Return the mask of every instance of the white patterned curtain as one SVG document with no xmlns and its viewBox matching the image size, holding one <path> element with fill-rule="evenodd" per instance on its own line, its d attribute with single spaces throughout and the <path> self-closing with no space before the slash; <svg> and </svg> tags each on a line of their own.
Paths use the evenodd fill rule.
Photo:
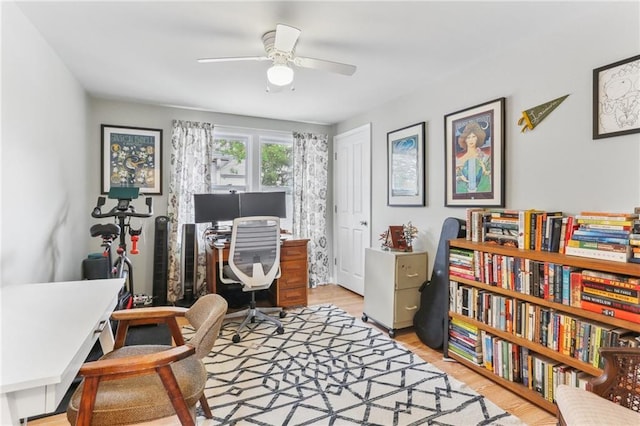
<svg viewBox="0 0 640 426">
<path fill-rule="evenodd" d="M 301 133 L 293 132 L 294 146 L 293 152 L 294 160 L 294 195 L 293 233 L 296 237 L 309 239 L 309 279 L 310 287 L 314 288 L 319 284 L 327 283 L 329 279 L 329 267 L 328 242 L 326 224 L 328 169 L 328 146 L 326 134 L 317 135 L 309 133 Z"/>
<path fill-rule="evenodd" d="M 182 225 L 186 223 L 194 223 L 193 194 L 211 192 L 211 169 L 213 138 L 213 124 L 174 120 L 172 130 L 172 149 L 170 161 L 170 178 L 168 202 L 168 214 L 170 226 L 169 241 L 169 255 L 168 300 L 174 302 L 182 298 L 184 294 L 184 288 L 181 279 L 180 263 L 182 234 Z M 195 296 L 207 293 L 204 283 L 206 273 L 206 262 L 204 246 L 201 239 L 207 224 L 199 224 L 196 230 L 196 236 L 198 240 L 198 254 Z"/>
</svg>

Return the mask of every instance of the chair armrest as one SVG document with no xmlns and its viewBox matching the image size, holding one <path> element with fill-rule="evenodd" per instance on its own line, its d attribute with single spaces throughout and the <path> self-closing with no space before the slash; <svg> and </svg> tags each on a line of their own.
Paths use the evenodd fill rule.
<svg viewBox="0 0 640 426">
<path fill-rule="evenodd" d="M 589 381 L 587 389 L 598 395 L 608 399 L 616 399 L 624 393 L 624 396 L 633 395 L 637 396 L 638 385 L 640 382 L 640 374 L 637 369 L 640 369 L 640 348 L 622 347 L 601 347 L 600 354 L 604 359 L 604 366 L 603 373 L 599 376 Z"/>
<path fill-rule="evenodd" d="M 155 353 L 142 355 L 137 355 L 119 358 L 112 358 L 90 362 L 83 364 L 78 373 L 84 377 L 101 376 L 103 380 L 107 380 L 129 376 L 148 374 L 155 372 L 156 368 L 171 364 L 194 354 L 195 348 L 188 345 L 182 345 Z"/>
<path fill-rule="evenodd" d="M 152 307 L 131 309 L 115 311 L 111 314 L 111 319 L 119 321 L 115 339 L 114 350 L 124 346 L 129 326 L 167 323 L 170 330 L 175 344 L 179 346 L 185 343 L 176 319 L 178 317 L 184 317 L 188 309 L 183 307 L 177 307 L 168 306 L 164 307 Z"/>
<path fill-rule="evenodd" d="M 184 316 L 188 309 L 183 307 L 167 306 L 163 306 L 161 307 L 147 307 L 131 309 L 119 310 L 112 312 L 111 318 L 118 321 L 123 320 L 152 319 L 156 318 L 161 319 L 169 317 L 175 317 Z"/>
</svg>

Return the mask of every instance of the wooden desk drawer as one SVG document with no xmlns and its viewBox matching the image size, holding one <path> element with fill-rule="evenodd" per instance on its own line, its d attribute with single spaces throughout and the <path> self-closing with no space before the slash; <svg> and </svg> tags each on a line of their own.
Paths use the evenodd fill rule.
<svg viewBox="0 0 640 426">
<path fill-rule="evenodd" d="M 286 307 L 300 305 L 307 305 L 307 290 L 305 286 L 300 288 L 284 289 L 279 290 L 279 294 L 278 294 L 281 306 Z"/>
<path fill-rule="evenodd" d="M 292 274 L 283 274 L 278 280 L 278 287 L 282 289 L 305 287 L 308 285 L 308 278 L 305 270 L 304 274 L 300 273 Z"/>
<path fill-rule="evenodd" d="M 289 246 L 282 245 L 281 250 L 281 260 L 283 261 L 302 260 L 306 261 L 307 257 L 307 247 L 306 242 L 305 244 L 301 244 Z"/>
</svg>

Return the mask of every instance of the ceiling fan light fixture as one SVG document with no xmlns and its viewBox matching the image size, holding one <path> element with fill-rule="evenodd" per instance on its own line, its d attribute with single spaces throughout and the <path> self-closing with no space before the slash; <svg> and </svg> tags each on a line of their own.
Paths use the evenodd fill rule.
<svg viewBox="0 0 640 426">
<path fill-rule="evenodd" d="M 279 86 L 285 86 L 292 83 L 294 77 L 294 73 L 293 69 L 286 65 L 275 64 L 267 70 L 267 77 L 269 82 L 274 85 Z"/>
</svg>

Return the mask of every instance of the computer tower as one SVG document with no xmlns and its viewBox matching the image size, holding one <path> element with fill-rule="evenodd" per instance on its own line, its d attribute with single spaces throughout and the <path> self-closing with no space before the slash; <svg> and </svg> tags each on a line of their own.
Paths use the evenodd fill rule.
<svg viewBox="0 0 640 426">
<path fill-rule="evenodd" d="M 163 306 L 167 305 L 168 273 L 169 254 L 168 245 L 170 226 L 169 218 L 166 216 L 158 216 L 155 220 L 154 247 L 153 260 L 153 306 Z"/>
</svg>

